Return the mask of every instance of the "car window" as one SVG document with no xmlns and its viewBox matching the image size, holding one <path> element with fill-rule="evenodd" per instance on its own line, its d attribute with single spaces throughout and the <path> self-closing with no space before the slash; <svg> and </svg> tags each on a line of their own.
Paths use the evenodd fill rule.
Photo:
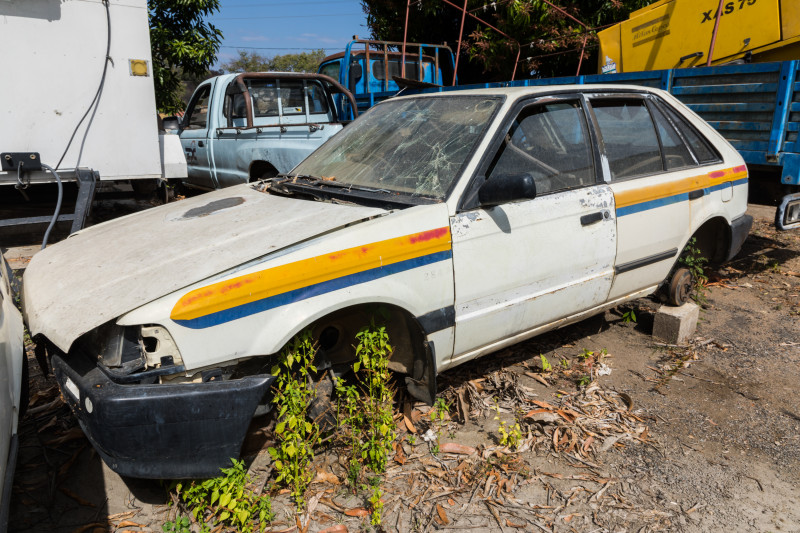
<svg viewBox="0 0 800 533">
<path fill-rule="evenodd" d="M 700 163 L 708 163 L 721 161 L 721 157 L 710 145 L 705 139 L 701 137 L 687 121 L 668 106 L 659 106 L 667 115 L 687 142 L 695 156 Z"/>
<path fill-rule="evenodd" d="M 653 106 L 651 110 L 657 129 L 664 157 L 664 161 L 667 170 L 679 169 L 697 165 L 689 150 L 671 124 L 657 107 Z"/>
<path fill-rule="evenodd" d="M 325 64 L 320 68 L 319 73 L 325 75 L 329 76 L 335 80 L 339 80 L 340 67 L 340 63 L 337 59 L 336 61 Z"/>
<path fill-rule="evenodd" d="M 593 99 L 591 103 L 599 127 L 612 175 L 612 180 L 650 174 L 663 171 L 660 147 L 653 122 L 644 101 L 640 99 Z"/>
<path fill-rule="evenodd" d="M 541 194 L 588 185 L 595 183 L 595 173 L 585 116 L 578 100 L 533 105 L 526 107 L 516 118 L 506 134 L 505 139 L 487 175 L 488 179 L 498 175 L 531 174 L 536 184 L 537 194 Z"/>
<path fill-rule="evenodd" d="M 207 119 L 209 103 L 210 89 L 210 85 L 205 85 L 198 93 L 191 105 L 188 114 L 187 129 L 205 129 L 207 126 Z"/>
</svg>

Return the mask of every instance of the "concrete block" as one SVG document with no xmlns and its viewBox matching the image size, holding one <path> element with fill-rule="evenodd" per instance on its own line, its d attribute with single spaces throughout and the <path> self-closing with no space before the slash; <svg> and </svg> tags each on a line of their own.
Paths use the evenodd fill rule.
<svg viewBox="0 0 800 533">
<path fill-rule="evenodd" d="M 699 313 L 699 306 L 692 302 L 688 302 L 679 307 L 661 306 L 654 317 L 653 336 L 669 344 L 685 344 L 692 336 L 695 332 Z"/>
</svg>

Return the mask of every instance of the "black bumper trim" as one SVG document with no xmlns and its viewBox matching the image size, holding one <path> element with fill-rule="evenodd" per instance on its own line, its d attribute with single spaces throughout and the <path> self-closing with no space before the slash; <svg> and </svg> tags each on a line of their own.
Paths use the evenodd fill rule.
<svg viewBox="0 0 800 533">
<path fill-rule="evenodd" d="M 51 359 L 55 375 L 63 394 L 89 440 L 110 468 L 121 475 L 140 478 L 184 478 L 211 477 L 219 474 L 219 469 L 230 465 L 230 459 L 238 457 L 248 427 L 257 406 L 266 399 L 275 377 L 271 375 L 258 375 L 235 380 L 180 384 L 122 385 L 113 382 L 82 354 L 71 354 L 65 358 L 57 354 Z M 91 413 L 87 407 L 86 398 L 90 399 Z M 65 386 L 68 378 L 75 387 Z M 73 388 L 78 388 L 78 399 L 74 395 Z"/>
<path fill-rule="evenodd" d="M 753 217 L 745 214 L 733 220 L 730 225 L 731 233 L 730 247 L 728 251 L 728 254 L 725 260 L 729 261 L 738 254 L 752 227 L 753 221 Z"/>
<path fill-rule="evenodd" d="M 454 326 L 455 322 L 455 310 L 453 305 L 435 310 L 417 317 L 418 322 L 427 336 L 438 331 Z"/>
<path fill-rule="evenodd" d="M 636 260 L 616 266 L 615 267 L 615 273 L 620 274 L 657 263 L 669 259 L 674 258 L 678 253 L 678 249 L 676 248 L 671 250 Z"/>
</svg>

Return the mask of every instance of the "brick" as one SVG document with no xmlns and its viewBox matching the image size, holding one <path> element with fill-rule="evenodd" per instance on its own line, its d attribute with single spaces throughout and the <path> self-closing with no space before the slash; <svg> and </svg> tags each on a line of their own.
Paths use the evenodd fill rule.
<svg viewBox="0 0 800 533">
<path fill-rule="evenodd" d="M 653 328 L 653 336 L 669 344 L 684 344 L 694 335 L 699 315 L 699 307 L 692 302 L 688 302 L 680 307 L 661 306 L 658 310 L 655 316 Z"/>
</svg>

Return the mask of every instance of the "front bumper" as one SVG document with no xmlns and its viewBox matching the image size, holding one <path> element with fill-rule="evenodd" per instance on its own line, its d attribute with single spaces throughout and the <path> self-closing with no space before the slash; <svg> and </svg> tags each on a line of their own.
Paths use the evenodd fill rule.
<svg viewBox="0 0 800 533">
<path fill-rule="evenodd" d="M 211 477 L 219 475 L 219 468 L 230 466 L 230 459 L 238 457 L 248 426 L 259 403 L 263 403 L 275 378 L 271 375 L 259 375 L 234 380 L 184 384 L 120 385 L 111 380 L 90 360 L 78 353 L 65 357 L 57 353 L 52 359 L 53 369 L 63 395 L 75 414 L 85 434 L 99 454 L 112 470 L 122 475 L 140 478 L 184 478 Z"/>
</svg>

